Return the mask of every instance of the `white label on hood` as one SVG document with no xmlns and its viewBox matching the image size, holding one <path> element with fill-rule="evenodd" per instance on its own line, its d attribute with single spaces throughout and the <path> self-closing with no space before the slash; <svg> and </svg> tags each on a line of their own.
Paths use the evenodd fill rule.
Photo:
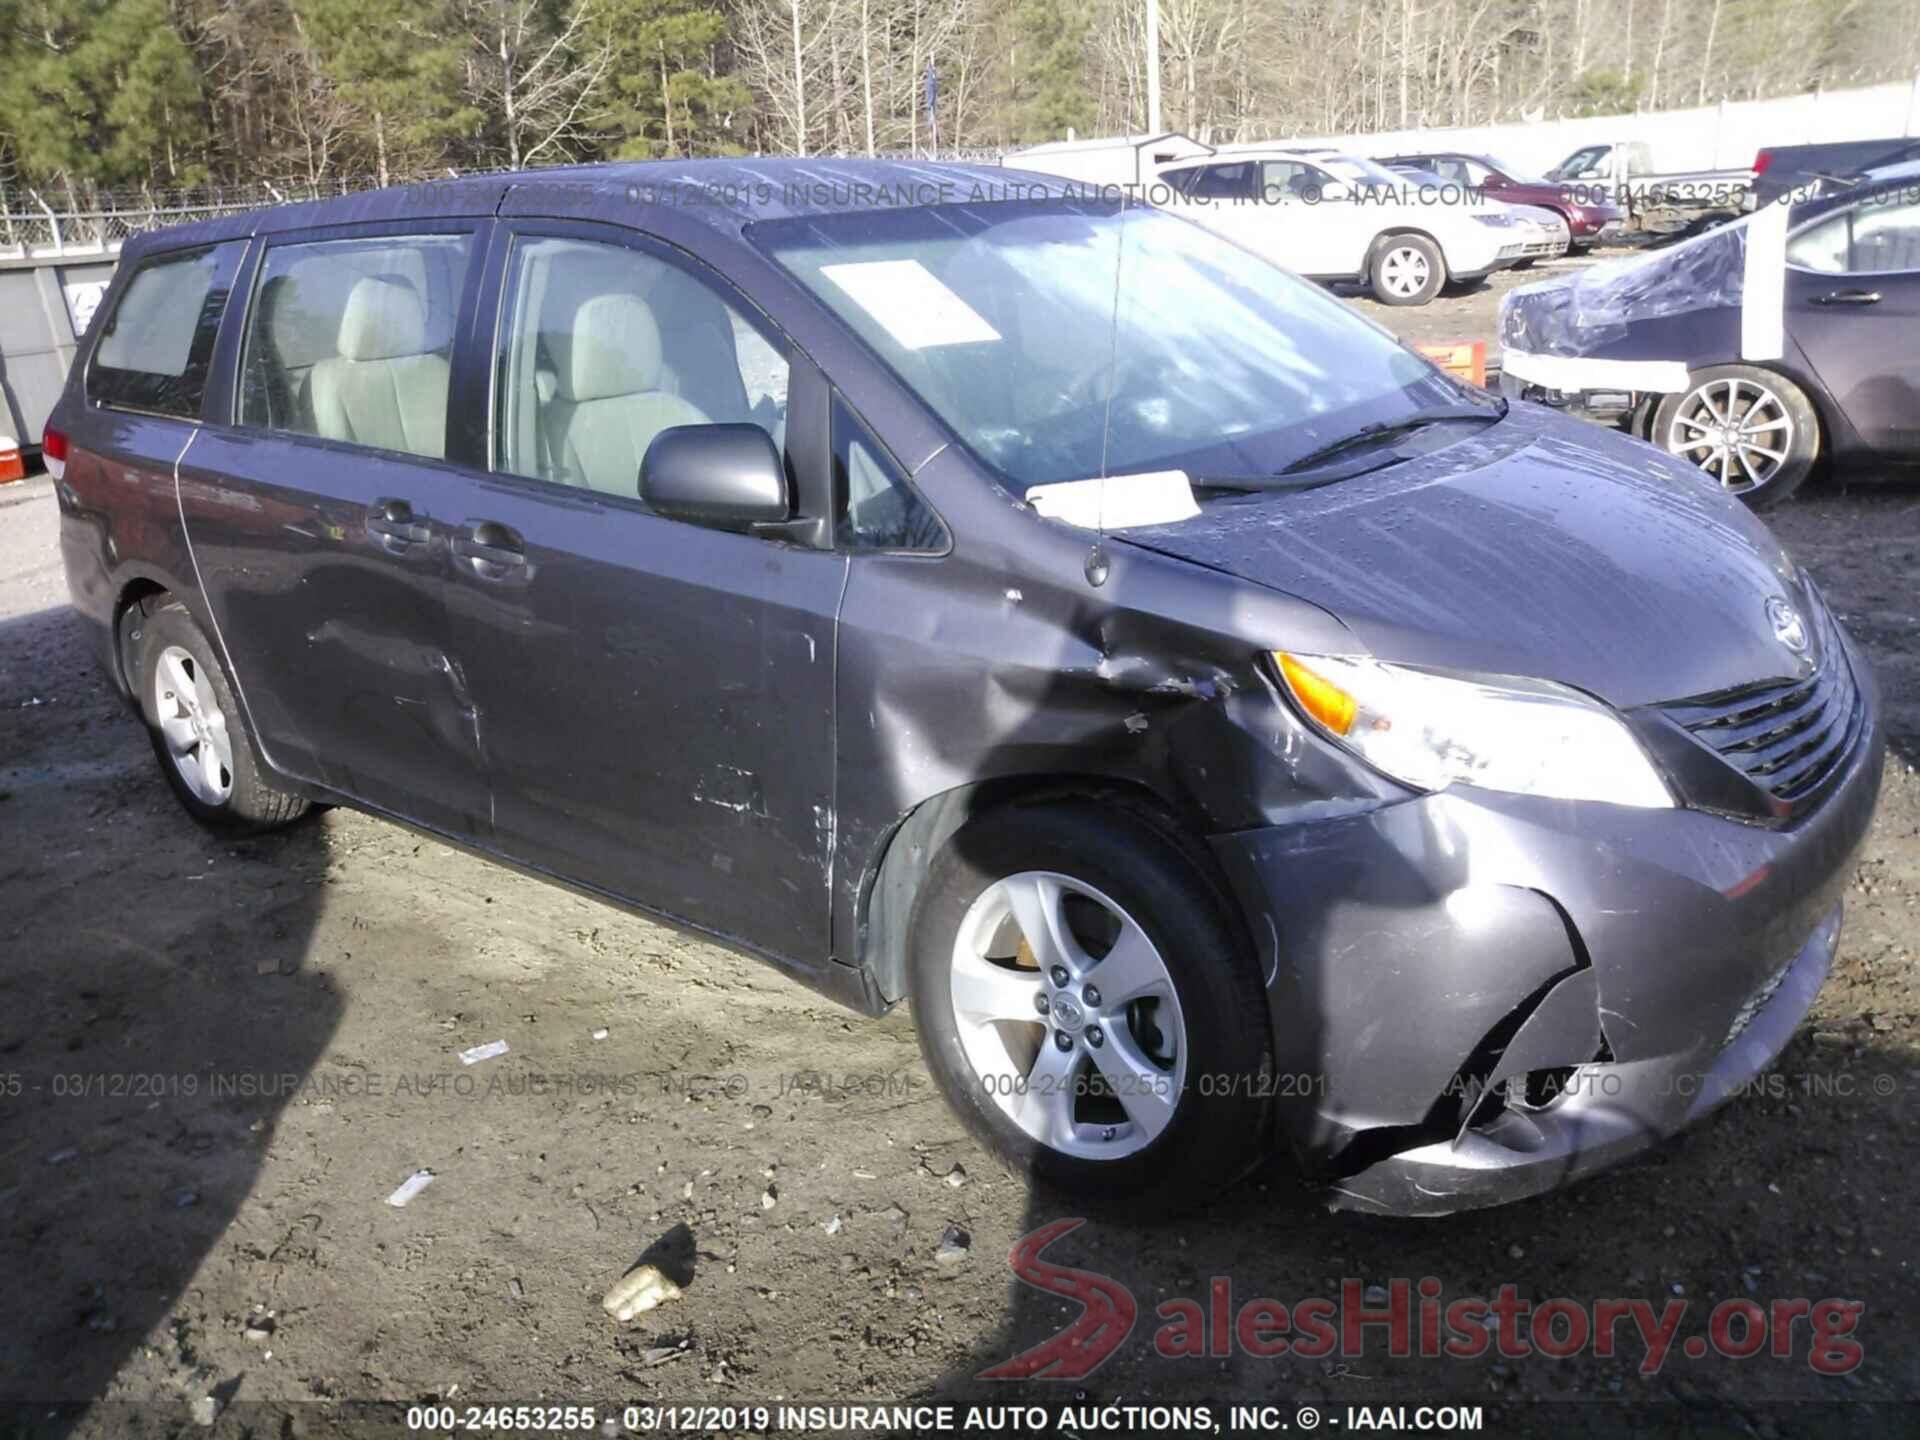
<svg viewBox="0 0 1920 1440">
<path fill-rule="evenodd" d="M 896 342 L 910 351 L 947 345 L 997 341 L 1002 336 L 964 300 L 914 259 L 848 263 L 823 266 L 820 273 L 839 287 L 879 323 Z"/>
<path fill-rule="evenodd" d="M 1037 485 L 1026 490 L 1026 499 L 1041 515 L 1086 529 L 1114 529 L 1170 523 L 1192 518 L 1200 513 L 1187 473 L 1177 469 Z"/>
</svg>

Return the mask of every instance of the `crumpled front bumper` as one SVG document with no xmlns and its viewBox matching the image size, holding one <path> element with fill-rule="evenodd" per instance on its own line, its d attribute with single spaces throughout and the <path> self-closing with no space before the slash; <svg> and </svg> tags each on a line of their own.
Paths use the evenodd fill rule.
<svg viewBox="0 0 1920 1440">
<path fill-rule="evenodd" d="M 1219 836 L 1213 846 L 1252 924 L 1266 975 L 1275 1049 L 1274 1107 L 1285 1139 L 1336 1205 L 1397 1214 L 1438 1214 L 1521 1198 L 1606 1167 L 1677 1132 L 1737 1092 L 1787 1045 L 1830 967 L 1840 932 L 1840 899 L 1875 809 L 1884 757 L 1884 724 L 1866 667 L 1859 663 L 1868 724 L 1821 805 L 1788 827 L 1772 828 L 1693 809 L 1641 810 L 1455 788 L 1346 817 Z"/>
<path fill-rule="evenodd" d="M 1492 1121 L 1464 1130 L 1455 1140 L 1433 1142 L 1394 1154 L 1329 1185 L 1334 1199 L 1341 1207 L 1401 1215 L 1436 1215 L 1529 1197 L 1603 1170 L 1668 1137 L 1732 1099 L 1778 1057 L 1806 1015 L 1830 969 L 1841 932 L 1842 910 L 1838 904 L 1824 917 L 1745 1026 L 1704 1071 L 1694 1067 L 1702 1062 L 1687 1054 L 1637 1062 L 1587 1064 L 1574 1072 L 1551 1107 L 1537 1112 L 1507 1110 Z"/>
</svg>

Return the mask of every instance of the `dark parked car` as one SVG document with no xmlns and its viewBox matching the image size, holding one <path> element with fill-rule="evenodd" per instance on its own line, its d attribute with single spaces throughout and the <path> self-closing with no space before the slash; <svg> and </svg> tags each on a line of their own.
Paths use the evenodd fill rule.
<svg viewBox="0 0 1920 1440">
<path fill-rule="evenodd" d="M 1172 215 L 985 169 L 757 159 L 452 180 L 210 222 L 133 240 L 48 431 L 72 595 L 188 812 L 230 833 L 294 821 L 314 802 L 348 803 L 746 950 L 868 1013 L 910 1000 L 929 1067 L 966 1123 L 1007 1158 L 1083 1195 L 1198 1200 L 1260 1160 L 1275 1130 L 1339 1205 L 1438 1213 L 1543 1190 L 1634 1153 L 1713 1108 L 1779 1053 L 1831 965 L 1850 864 L 1874 809 L 1884 741 L 1871 677 L 1816 589 L 1742 506 L 1636 442 L 1456 382 L 1317 289 Z"/>
<path fill-rule="evenodd" d="M 1889 469 L 1920 463 L 1920 163 L 1880 173 L 1881 178 L 1789 208 L 1780 204 L 1661 252 L 1512 291 L 1502 302 L 1502 387 L 1508 394 L 1617 419 L 1675 455 L 1698 465 L 1725 488 L 1759 508 L 1780 502 L 1802 486 L 1823 456 Z"/>
<path fill-rule="evenodd" d="M 1618 235 L 1625 228 L 1626 212 L 1606 196 L 1604 186 L 1584 186 L 1577 182 L 1560 182 L 1528 177 L 1488 157 L 1457 152 L 1430 152 L 1385 158 L 1379 162 L 1396 170 L 1429 172 L 1455 184 L 1483 191 L 1488 197 L 1505 204 L 1537 206 L 1555 212 L 1566 222 L 1570 235 L 1569 254 L 1581 254 Z"/>
<path fill-rule="evenodd" d="M 1883 139 L 1766 147 L 1756 154 L 1749 209 L 1759 209 L 1790 195 L 1799 200 L 1852 187 L 1877 169 L 1920 159 L 1920 137 L 1888 137 Z"/>
</svg>

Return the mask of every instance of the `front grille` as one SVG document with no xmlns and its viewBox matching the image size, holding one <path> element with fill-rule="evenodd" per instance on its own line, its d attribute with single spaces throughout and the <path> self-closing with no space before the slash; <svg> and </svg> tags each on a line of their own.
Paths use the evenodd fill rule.
<svg viewBox="0 0 1920 1440">
<path fill-rule="evenodd" d="M 1866 723 L 1864 700 L 1830 620 L 1821 615 L 1823 661 L 1811 675 L 1795 680 L 1772 680 L 1664 707 L 1665 713 L 1780 804 L 1789 808 L 1815 794 L 1852 751 Z"/>
</svg>

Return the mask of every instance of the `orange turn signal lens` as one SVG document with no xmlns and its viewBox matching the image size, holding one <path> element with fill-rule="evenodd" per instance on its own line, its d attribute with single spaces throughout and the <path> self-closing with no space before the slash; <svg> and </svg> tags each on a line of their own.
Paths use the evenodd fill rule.
<svg viewBox="0 0 1920 1440">
<path fill-rule="evenodd" d="M 1358 713 L 1358 703 L 1354 697 L 1285 652 L 1276 652 L 1276 657 L 1285 680 L 1296 702 L 1315 720 L 1335 735 L 1344 737 L 1350 734 Z"/>
</svg>

